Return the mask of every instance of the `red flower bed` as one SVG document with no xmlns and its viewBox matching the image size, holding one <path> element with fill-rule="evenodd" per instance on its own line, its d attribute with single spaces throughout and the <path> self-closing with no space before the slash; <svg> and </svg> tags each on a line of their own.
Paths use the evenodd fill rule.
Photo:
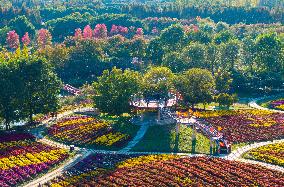
<svg viewBox="0 0 284 187">
<path fill-rule="evenodd" d="M 57 180 L 57 184 L 65 186 L 65 185 L 78 186 L 131 186 L 177 186 L 239 186 L 284 186 L 284 174 L 279 172 L 273 171 L 257 165 L 247 164 L 217 158 L 201 157 L 186 157 L 182 158 L 177 156 L 177 157 L 164 160 L 159 160 L 148 162 L 143 162 L 143 159 L 133 160 L 134 164 L 123 165 L 122 167 L 115 167 L 109 171 L 98 172 L 91 177 L 87 173 L 92 173 L 91 170 L 96 170 L 96 167 L 89 168 L 93 166 L 105 167 L 94 163 L 102 163 L 106 166 L 108 162 L 101 162 L 107 160 L 102 158 L 98 159 L 88 159 L 83 162 L 77 170 L 73 169 L 71 175 L 69 171 L 69 179 L 67 175 L 62 178 Z M 123 156 L 116 155 L 114 160 L 122 160 L 118 158 Z M 146 159 L 149 157 L 141 157 Z"/>
<path fill-rule="evenodd" d="M 223 115 L 205 118 L 205 122 L 206 121 L 211 124 L 216 128 L 221 127 L 221 131 L 226 139 L 230 141 L 235 143 L 246 142 L 251 142 L 264 141 L 276 139 L 280 139 L 284 137 L 284 115 L 282 114 L 275 113 L 261 114 L 261 112 L 255 111 L 251 113 L 247 111 L 237 111 L 231 115 Z"/>
</svg>

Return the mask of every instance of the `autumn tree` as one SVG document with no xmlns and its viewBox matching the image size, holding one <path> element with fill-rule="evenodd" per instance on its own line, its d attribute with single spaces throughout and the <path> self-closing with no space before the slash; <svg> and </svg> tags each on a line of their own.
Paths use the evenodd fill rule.
<svg viewBox="0 0 284 187">
<path fill-rule="evenodd" d="M 7 34 L 6 42 L 8 46 L 10 49 L 14 49 L 18 48 L 20 44 L 19 40 L 19 36 L 14 29 L 13 31 L 9 31 Z"/>
</svg>

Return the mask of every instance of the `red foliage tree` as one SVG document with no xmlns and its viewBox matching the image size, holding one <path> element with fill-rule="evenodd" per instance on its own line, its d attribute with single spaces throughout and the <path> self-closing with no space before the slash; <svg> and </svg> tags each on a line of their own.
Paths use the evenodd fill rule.
<svg viewBox="0 0 284 187">
<path fill-rule="evenodd" d="M 52 41 L 52 36 L 50 32 L 46 29 L 41 29 L 38 31 L 37 40 L 38 47 L 43 48 L 44 48 L 48 45 L 51 45 L 52 44 L 51 39 Z"/>
<path fill-rule="evenodd" d="M 79 28 L 75 30 L 74 38 L 75 40 L 79 40 L 83 38 L 83 34 L 81 29 Z"/>
<path fill-rule="evenodd" d="M 83 38 L 86 39 L 92 39 L 93 35 L 93 32 L 90 26 L 91 25 L 88 25 L 84 28 L 83 33 Z"/>
<path fill-rule="evenodd" d="M 144 32 L 143 34 L 143 29 L 141 28 L 137 28 L 136 33 L 137 36 L 143 36 Z"/>
<path fill-rule="evenodd" d="M 21 39 L 22 43 L 26 46 L 28 46 L 30 43 L 31 42 L 29 36 L 28 32 L 27 31 Z"/>
<path fill-rule="evenodd" d="M 7 36 L 6 41 L 9 48 L 14 49 L 18 48 L 20 44 L 19 40 L 19 36 L 16 32 L 15 30 L 11 30 L 13 31 L 9 31 L 7 34 Z"/>
<path fill-rule="evenodd" d="M 97 38 L 106 38 L 107 36 L 107 28 L 105 24 L 98 24 L 95 26 L 94 33 L 94 37 Z"/>
</svg>

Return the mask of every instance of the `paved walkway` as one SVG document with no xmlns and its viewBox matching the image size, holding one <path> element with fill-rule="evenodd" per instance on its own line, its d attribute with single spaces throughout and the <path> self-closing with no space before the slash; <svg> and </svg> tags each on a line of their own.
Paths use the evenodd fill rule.
<svg viewBox="0 0 284 187">
<path fill-rule="evenodd" d="M 42 184 L 46 183 L 51 180 L 63 174 L 64 171 L 78 163 L 78 162 L 82 160 L 91 154 L 91 152 L 89 151 L 84 151 L 84 152 L 77 154 L 72 158 L 68 160 L 64 163 L 58 168 L 50 172 L 49 172 L 45 175 L 39 178 L 32 181 L 23 187 L 36 187 L 40 185 L 38 184 Z"/>
<path fill-rule="evenodd" d="M 273 109 L 266 108 L 261 106 L 257 104 L 258 101 L 265 100 L 273 99 L 277 97 L 278 96 L 265 96 L 267 97 L 262 97 L 258 98 L 250 99 L 250 102 L 247 104 L 251 107 L 256 109 L 269 111 L 281 113 L 284 113 L 284 111 Z"/>
<path fill-rule="evenodd" d="M 93 153 L 116 154 L 166 154 L 186 156 L 190 157 L 195 156 L 206 156 L 204 155 L 195 154 L 177 153 L 151 152 L 133 152 L 129 151 L 143 138 L 149 127 L 148 122 L 143 122 L 141 126 L 133 140 L 129 142 L 127 146 L 119 151 L 96 150 L 92 149 L 84 149 L 76 147 L 75 148 L 76 151 L 80 152 L 72 158 L 68 160 L 55 170 L 48 173 L 40 178 L 35 180 L 24 186 L 25 187 L 31 187 L 38 186 L 38 184 L 43 184 L 53 179 L 58 176 L 62 175 L 63 172 L 85 158 L 89 155 Z M 244 153 L 252 149 L 265 145 L 284 142 L 284 138 L 280 140 L 278 140 L 263 142 L 256 143 L 242 147 L 234 151 L 230 154 L 224 157 L 220 156 L 220 157 L 225 159 L 238 161 L 248 163 L 261 165 L 268 168 L 279 171 L 284 172 L 284 168 L 282 167 L 257 161 L 240 158 Z M 41 133 L 35 131 L 33 134 L 40 139 L 38 141 L 49 145 L 65 149 L 71 148 L 67 145 L 50 140 L 46 138 L 41 137 Z M 47 125 L 54 121 L 64 117 L 70 115 L 75 112 L 81 112 L 90 110 L 92 108 L 84 108 L 80 109 L 77 109 L 73 111 L 67 111 L 63 113 L 58 115 L 56 119 L 47 119 L 41 123 Z M 250 106 L 261 110 L 272 110 L 257 105 L 257 101 L 264 98 L 253 99 L 249 104 Z M 284 111 L 278 111 L 276 112 L 284 113 Z"/>
<path fill-rule="evenodd" d="M 277 140 L 262 142 L 260 142 L 252 144 L 242 147 L 239 148 L 233 151 L 227 156 L 223 158 L 225 158 L 231 160 L 235 160 L 241 158 L 243 154 L 253 149 L 263 146 L 271 144 L 282 143 L 284 142 L 284 139 L 280 139 L 282 140 Z"/>
<path fill-rule="evenodd" d="M 121 153 L 130 151 L 144 136 L 146 133 L 149 127 L 149 123 L 147 122 L 145 122 L 141 124 L 141 126 L 136 135 L 133 139 L 133 140 L 129 142 L 127 146 L 119 151 Z"/>
</svg>

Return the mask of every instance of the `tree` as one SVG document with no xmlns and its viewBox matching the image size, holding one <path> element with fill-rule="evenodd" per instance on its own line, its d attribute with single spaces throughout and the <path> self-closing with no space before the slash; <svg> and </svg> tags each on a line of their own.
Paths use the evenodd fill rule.
<svg viewBox="0 0 284 187">
<path fill-rule="evenodd" d="M 230 31 L 228 30 L 226 31 L 224 31 L 219 33 L 215 35 L 214 42 L 219 45 L 219 44 L 224 43 L 225 43 L 231 40 L 236 39 L 235 35 Z"/>
<path fill-rule="evenodd" d="M 169 92 L 173 87 L 173 81 L 174 75 L 170 69 L 166 67 L 152 67 L 144 74 L 142 82 L 142 89 L 143 95 L 146 99 L 147 100 L 152 99 L 159 100 L 163 100 L 166 102 L 169 98 Z"/>
<path fill-rule="evenodd" d="M 93 35 L 93 32 L 90 26 L 91 25 L 88 25 L 84 28 L 83 33 L 83 38 L 86 39 L 92 39 Z"/>
<path fill-rule="evenodd" d="M 215 82 L 213 77 L 209 71 L 205 69 L 193 68 L 176 77 L 174 82 L 176 90 L 182 95 L 183 101 L 186 105 L 192 104 L 191 105 L 194 109 L 194 105 L 199 103 L 203 103 L 203 104 L 211 102 L 213 98 L 215 87 Z"/>
<path fill-rule="evenodd" d="M 145 57 L 147 44 L 145 39 L 143 37 L 139 36 L 135 36 L 135 38 L 134 36 L 130 42 L 129 41 L 129 46 L 130 52 L 132 57 L 136 57 L 140 59 L 141 60 Z"/>
<path fill-rule="evenodd" d="M 206 63 L 207 61 L 207 65 L 206 67 L 210 70 L 213 75 L 215 71 L 219 68 L 220 64 L 220 51 L 218 47 L 218 46 L 213 43 L 211 43 L 206 46 L 207 51 L 206 54 L 207 52 L 206 58 L 207 56 Z"/>
<path fill-rule="evenodd" d="M 15 31 L 14 29 L 13 31 L 9 31 L 7 34 L 7 38 L 6 39 L 7 45 L 8 45 L 10 49 L 14 49 L 18 48 L 20 44 L 19 40 L 19 36 Z"/>
<path fill-rule="evenodd" d="M 20 116 L 18 112 L 20 108 L 19 104 L 20 104 L 19 100 L 20 100 L 22 94 L 22 88 L 19 80 L 19 76 L 18 65 L 15 60 L 5 60 L 0 63 L 0 118 L 4 119 L 5 121 L 4 122 L 6 126 L 6 130 L 8 130 L 10 126 L 10 123 L 16 121 L 20 119 Z"/>
<path fill-rule="evenodd" d="M 76 40 L 81 40 L 83 36 L 82 30 L 79 28 L 78 27 L 75 31 L 74 38 Z"/>
<path fill-rule="evenodd" d="M 223 22 L 218 22 L 216 25 L 216 30 L 215 28 L 216 32 L 218 32 L 225 31 L 229 29 L 229 25 L 227 23 Z"/>
<path fill-rule="evenodd" d="M 173 71 L 172 72 L 176 73 L 184 71 L 189 68 L 189 63 L 183 59 L 181 54 L 177 52 L 170 52 L 165 55 L 162 62 L 162 66 L 164 66 L 169 68 Z"/>
<path fill-rule="evenodd" d="M 142 28 L 137 28 L 136 32 L 136 36 L 138 36 L 142 37 L 144 33 Z"/>
<path fill-rule="evenodd" d="M 281 85 L 284 78 L 283 74 L 284 74 L 284 60 L 283 46 L 280 41 L 280 40 L 275 33 L 270 33 L 268 34 L 264 34 L 260 35 L 257 37 L 255 46 L 256 48 L 256 55 L 254 60 L 256 64 L 255 71 L 259 73 L 259 74 L 262 78 L 262 81 L 266 84 L 264 85 L 275 86 L 279 86 Z"/>
<path fill-rule="evenodd" d="M 37 34 L 37 44 L 40 49 L 42 49 L 46 47 L 46 46 L 50 46 L 52 43 L 52 36 L 50 32 L 46 29 L 40 29 Z"/>
<path fill-rule="evenodd" d="M 219 70 L 219 71 L 215 73 L 216 86 L 216 90 L 217 90 L 221 93 L 228 93 L 233 80 L 231 77 L 230 72 L 226 71 L 223 71 Z"/>
<path fill-rule="evenodd" d="M 35 32 L 35 28 L 33 24 L 25 17 L 27 16 L 19 16 L 10 21 L 9 26 L 12 29 L 16 31 L 19 35 L 20 36 L 22 37 L 26 32 L 30 33 L 31 36 L 34 36 Z"/>
<path fill-rule="evenodd" d="M 94 32 L 94 36 L 95 38 L 99 38 L 102 39 L 107 37 L 107 28 L 105 24 L 97 24 L 95 27 Z"/>
<path fill-rule="evenodd" d="M 194 68 L 206 68 L 206 57 L 207 53 L 206 48 L 204 44 L 195 43 L 191 43 L 190 45 L 183 49 L 182 55 L 185 61 L 186 60 L 188 63 L 189 67 Z"/>
<path fill-rule="evenodd" d="M 106 63 L 106 59 L 105 54 L 102 48 L 102 44 L 100 41 L 92 40 L 79 40 L 76 46 L 70 49 L 69 57 L 63 67 L 59 69 L 61 77 L 64 81 L 74 85 L 80 85 L 94 80 L 98 76 L 106 69 L 109 68 L 110 64 Z"/>
<path fill-rule="evenodd" d="M 235 102 L 237 101 L 237 96 L 235 95 L 231 95 L 226 93 L 222 93 L 218 95 L 216 99 L 216 101 L 220 104 L 218 105 L 225 106 L 228 108 Z"/>
<path fill-rule="evenodd" d="M 95 94 L 94 99 L 95 106 L 102 112 L 112 114 L 119 115 L 126 112 L 130 112 L 130 103 L 133 95 L 139 93 L 139 86 L 140 76 L 138 72 L 135 72 L 128 69 L 124 71 L 115 67 L 111 70 L 113 71 L 105 70 L 103 73 L 93 85 Z"/>
<path fill-rule="evenodd" d="M 182 26 L 180 25 L 173 25 L 163 30 L 160 36 L 160 40 L 162 44 L 163 47 L 167 50 L 177 50 L 181 48 L 184 42 L 185 38 L 185 34 Z"/>
<path fill-rule="evenodd" d="M 232 40 L 227 43 L 225 43 L 221 44 L 220 48 L 221 58 L 221 64 L 223 69 L 227 69 L 227 70 L 231 71 L 234 69 L 238 62 L 240 58 L 240 45 L 238 40 Z"/>
<path fill-rule="evenodd" d="M 45 59 L 29 53 L 26 47 L 21 52 L 19 48 L 15 53 L 9 54 L 9 58 L 5 59 L 0 64 L 0 117 L 4 119 L 8 128 L 10 123 L 19 120 L 25 120 L 27 117 L 32 123 L 34 114 L 45 114 L 49 112 L 55 112 L 58 107 L 58 98 L 61 86 L 61 83 L 56 74 L 54 74 L 52 69 Z"/>
<path fill-rule="evenodd" d="M 6 26 L 0 29 L 0 47 L 2 45 L 3 47 L 6 43 L 7 33 L 12 30 L 8 27 Z"/>
<path fill-rule="evenodd" d="M 148 47 L 147 45 L 146 54 L 147 58 L 151 61 L 152 64 L 157 65 L 161 65 L 163 56 L 165 52 L 162 46 L 162 44 L 159 38 L 155 38 L 151 40 L 150 41 Z"/>
<path fill-rule="evenodd" d="M 45 114 L 49 112 L 55 112 L 58 108 L 58 98 L 60 91 L 61 86 L 61 82 L 53 71 L 51 67 L 44 58 L 34 55 L 30 55 L 28 56 L 22 57 L 18 59 L 20 72 L 20 80 L 23 86 L 23 91 L 22 89 L 23 96 L 21 100 L 22 102 L 22 108 L 21 112 L 23 116 L 28 117 L 30 122 L 33 123 L 33 115 L 41 113 Z"/>
<path fill-rule="evenodd" d="M 31 42 L 30 39 L 28 32 L 27 31 L 21 39 L 22 42 L 24 46 L 28 46 L 30 43 Z"/>
</svg>

